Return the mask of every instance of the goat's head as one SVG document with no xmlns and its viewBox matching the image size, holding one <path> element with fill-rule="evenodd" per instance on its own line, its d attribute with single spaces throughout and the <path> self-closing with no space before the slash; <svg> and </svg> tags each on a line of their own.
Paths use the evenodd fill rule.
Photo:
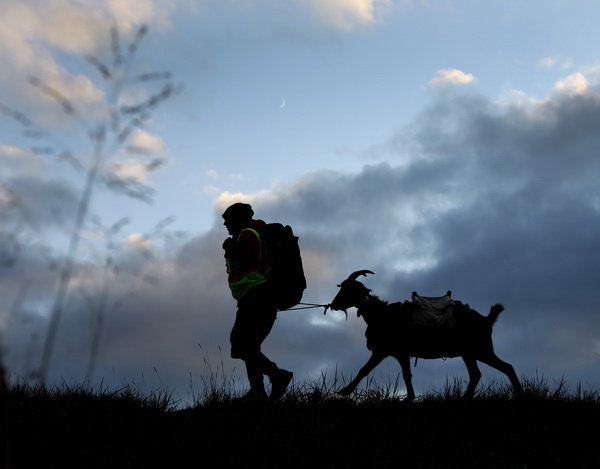
<svg viewBox="0 0 600 469">
<path fill-rule="evenodd" d="M 360 275 L 375 274 L 369 270 L 361 270 L 353 273 L 339 285 L 340 290 L 333 300 L 329 307 L 334 310 L 343 311 L 347 314 L 347 308 L 357 306 L 361 303 L 368 297 L 371 290 L 366 287 L 360 282 L 356 280 Z"/>
</svg>

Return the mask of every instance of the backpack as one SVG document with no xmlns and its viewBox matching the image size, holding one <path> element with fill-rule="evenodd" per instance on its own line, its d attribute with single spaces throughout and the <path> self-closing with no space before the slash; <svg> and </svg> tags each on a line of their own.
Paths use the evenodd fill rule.
<svg viewBox="0 0 600 469">
<path fill-rule="evenodd" d="M 290 226 L 279 223 L 269 223 L 257 229 L 263 242 L 267 260 L 271 268 L 269 277 L 273 284 L 276 297 L 276 303 L 278 310 L 285 310 L 297 305 L 301 300 L 304 291 L 307 287 L 298 240 Z"/>
</svg>

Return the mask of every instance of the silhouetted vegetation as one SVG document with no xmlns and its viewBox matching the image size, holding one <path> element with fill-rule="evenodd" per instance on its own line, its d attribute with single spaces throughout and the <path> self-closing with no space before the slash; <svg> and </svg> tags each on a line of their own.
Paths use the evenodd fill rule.
<svg viewBox="0 0 600 469">
<path fill-rule="evenodd" d="M 43 387 L 48 376 L 61 321 L 70 293 L 78 293 L 86 302 L 93 319 L 93 332 L 86 375 L 88 380 L 92 379 L 98 359 L 105 316 L 109 310 L 114 311 L 135 292 L 113 298 L 111 287 L 124 282 L 125 268 L 120 264 L 118 243 L 114 238 L 130 221 L 129 217 L 115 217 L 115 221 L 107 225 L 92 210 L 97 190 L 102 187 L 115 194 L 149 203 L 153 200 L 154 191 L 140 176 L 156 171 L 167 161 L 152 145 L 139 136 L 152 135 L 146 130 L 152 122 L 153 112 L 168 99 L 182 90 L 183 86 L 174 82 L 171 72 L 139 70 L 134 65 L 138 51 L 148 33 L 148 26 L 137 27 L 130 40 L 121 39 L 117 25 L 110 27 L 110 52 L 107 57 L 86 56 L 84 61 L 92 68 L 82 68 L 104 99 L 97 103 L 94 112 L 86 111 L 84 104 L 70 98 L 42 78 L 31 76 L 26 81 L 38 91 L 40 97 L 50 98 L 56 106 L 56 116 L 63 116 L 66 130 L 58 131 L 46 122 L 38 123 L 36 118 L 0 102 L 0 117 L 3 122 L 15 123 L 22 140 L 33 143 L 22 151 L 70 165 L 83 184 L 73 213 L 61 224 L 67 227 L 65 247 L 45 246 L 58 254 L 47 255 L 48 269 L 58 274 L 58 284 L 53 298 L 47 298 L 49 320 L 39 367 L 28 372 L 31 378 L 36 378 Z M 0 181 L 0 198 L 4 198 L 12 219 L 3 228 L 13 233 L 0 232 L 0 268 L 12 269 L 25 249 L 26 232 L 40 232 L 40 227 L 30 215 L 31 209 L 19 194 L 18 185 L 11 181 Z M 32 289 L 25 281 L 14 302 L 12 315 L 16 315 Z M 168 217 L 157 224 L 153 236 L 157 236 L 172 219 Z M 94 273 L 84 270 L 94 263 L 97 252 L 101 259 Z M 87 280 L 85 288 L 73 281 L 83 275 Z M 132 173 L 124 170 L 129 163 L 138 169 Z M 53 209 L 55 219 L 61 210 Z M 137 272 L 128 275 L 135 279 Z M 3 275 L 11 274 L 5 269 Z"/>
<path fill-rule="evenodd" d="M 229 389 L 208 386 L 192 405 L 180 410 L 171 392 L 160 390 L 145 396 L 132 384 L 113 391 L 64 384 L 53 389 L 33 387 L 18 381 L 9 386 L 9 449 L 12 468 L 189 467 L 336 468 L 361 467 L 454 468 L 597 468 L 600 461 L 597 426 L 600 415 L 600 396 L 597 391 L 568 390 L 565 382 L 559 382 L 552 389 L 544 380 L 530 381 L 524 379 L 525 397 L 513 398 L 509 387 L 489 383 L 471 400 L 460 399 L 462 382 L 448 383 L 441 392 L 431 392 L 411 403 L 404 402 L 391 391 L 371 383 L 352 398 L 339 397 L 325 384 L 295 384 L 280 402 L 259 404 L 239 403 Z"/>
</svg>

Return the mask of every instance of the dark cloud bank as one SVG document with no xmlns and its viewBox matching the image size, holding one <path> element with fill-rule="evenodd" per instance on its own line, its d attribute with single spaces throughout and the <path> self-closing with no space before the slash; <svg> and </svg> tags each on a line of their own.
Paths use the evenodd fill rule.
<svg viewBox="0 0 600 469">
<path fill-rule="evenodd" d="M 501 302 L 507 307 L 493 330 L 498 356 L 513 364 L 521 377 L 565 380 L 572 386 L 597 387 L 600 364 L 600 319 L 596 299 L 600 269 L 600 131 L 600 100 L 593 90 L 578 96 L 557 96 L 538 104 L 502 106 L 475 95 L 445 95 L 389 140 L 366 153 L 371 160 L 360 173 L 350 174 L 320 170 L 304 176 L 292 186 L 252 200 L 258 218 L 279 220 L 292 224 L 301 238 L 309 285 L 304 301 L 320 304 L 331 302 L 339 282 L 354 270 L 369 269 L 376 273 L 363 281 L 381 298 L 392 301 L 408 299 L 413 290 L 432 297 L 452 289 L 453 295 L 486 314 L 492 303 Z M 111 299 L 131 297 L 118 308 L 107 310 L 94 377 L 108 385 L 134 380 L 147 390 L 164 384 L 185 399 L 201 388 L 207 376 L 221 373 L 245 385 L 241 362 L 229 359 L 228 335 L 236 307 L 227 290 L 220 242 L 226 236 L 216 209 L 214 228 L 178 246 L 155 251 L 151 260 L 128 270 L 110 285 Z M 363 335 L 365 323 L 350 310 L 347 321 L 342 313 L 315 309 L 281 312 L 273 332 L 264 345 L 265 352 L 294 373 L 297 381 L 332 379 L 337 371 L 350 378 L 368 357 Z M 29 245 L 14 266 L 2 269 L 2 337 L 5 363 L 14 374 L 25 374 L 36 365 L 45 332 L 44 301 L 52 294 L 51 279 L 57 273 L 41 268 L 35 245 Z M 94 317 L 82 296 L 73 294 L 61 325 L 52 368 L 52 379 L 83 380 L 88 362 Z M 445 381 L 468 376 L 460 359 L 420 360 L 413 374 L 417 392 L 442 387 Z M 377 370 L 378 383 L 394 382 L 399 366 L 387 360 Z M 28 281 L 30 286 L 23 302 L 14 307 L 19 287 Z M 484 365 L 484 378 L 504 381 L 504 377 Z M 122 256 L 123 267 L 135 266 L 134 256 Z M 87 272 L 89 282 L 100 274 Z"/>
</svg>

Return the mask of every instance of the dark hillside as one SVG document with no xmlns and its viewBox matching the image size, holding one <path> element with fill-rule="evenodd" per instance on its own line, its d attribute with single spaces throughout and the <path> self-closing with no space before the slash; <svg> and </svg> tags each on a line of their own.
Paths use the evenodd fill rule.
<svg viewBox="0 0 600 469">
<path fill-rule="evenodd" d="M 416 468 L 600 468 L 600 401 L 596 398 L 554 398 L 530 394 L 522 399 L 494 396 L 465 401 L 456 398 L 427 397 L 410 404 L 394 399 L 350 400 L 317 393 L 310 395 L 289 395 L 276 404 L 253 405 L 234 403 L 229 399 L 211 400 L 192 409 L 170 411 L 137 399 L 117 398 L 108 395 L 83 397 L 19 395 L 13 395 L 10 402 L 9 439 L 10 463 L 13 468 L 100 468 L 185 467 L 334 468 L 382 468 L 393 467 Z"/>
</svg>

